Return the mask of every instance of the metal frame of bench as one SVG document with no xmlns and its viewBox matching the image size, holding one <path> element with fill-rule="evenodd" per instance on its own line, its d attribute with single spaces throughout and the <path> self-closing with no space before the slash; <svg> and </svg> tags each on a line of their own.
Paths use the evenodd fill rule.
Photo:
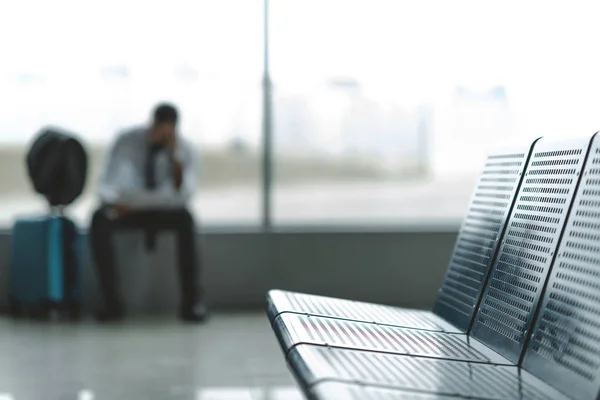
<svg viewBox="0 0 600 400">
<path fill-rule="evenodd" d="M 464 333 L 469 327 L 478 304 L 493 261 L 499 247 L 499 243 L 514 203 L 515 196 L 521 184 L 523 171 L 536 142 L 498 148 L 487 157 L 485 165 L 471 198 L 468 212 L 459 232 L 433 311 L 417 310 L 335 298 L 276 290 L 271 290 L 267 297 L 267 313 L 272 324 L 283 314 L 301 314 L 375 323 L 394 326 L 452 333 Z"/>
<path fill-rule="evenodd" d="M 306 393 L 313 398 L 328 399 L 335 392 L 343 391 L 353 398 L 413 398 L 419 393 L 429 393 L 425 396 L 455 396 L 471 398 L 571 398 L 577 399 L 596 398 L 600 387 L 600 344 L 600 335 L 594 332 L 600 328 L 600 296 L 592 291 L 600 288 L 600 244 L 600 202 L 600 140 L 594 136 L 588 158 L 589 138 L 557 142 L 542 141 L 536 142 L 497 256 L 495 260 L 467 341 L 488 346 L 510 362 L 505 366 L 457 356 L 440 356 L 442 352 L 460 352 L 461 348 L 448 341 L 447 337 L 463 337 L 435 332 L 415 332 L 429 335 L 417 340 L 404 334 L 411 329 L 385 327 L 403 332 L 404 338 L 394 337 L 412 351 L 401 352 L 315 340 L 315 332 L 306 331 L 312 327 L 289 321 L 283 328 L 289 332 L 288 325 L 301 333 L 290 341 L 280 339 L 292 368 Z M 344 338 L 360 342 L 366 332 L 384 342 L 380 331 L 365 328 Z M 429 346 L 435 350 L 424 356 L 414 347 Z M 339 321 L 332 319 L 304 316 L 313 320 Z"/>
<path fill-rule="evenodd" d="M 367 387 L 339 382 L 329 381 L 318 384 L 314 390 L 318 399 L 329 400 L 351 399 L 370 400 L 449 400 L 456 399 L 456 397 L 435 394 L 414 392 L 407 391 L 405 392 L 389 389 L 374 387 Z"/>
</svg>

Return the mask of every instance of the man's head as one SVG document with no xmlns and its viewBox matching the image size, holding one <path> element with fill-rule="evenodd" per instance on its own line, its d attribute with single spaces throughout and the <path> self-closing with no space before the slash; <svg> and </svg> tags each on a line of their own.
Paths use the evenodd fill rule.
<svg viewBox="0 0 600 400">
<path fill-rule="evenodd" d="M 160 103 L 154 110 L 152 126 L 151 125 L 150 142 L 156 146 L 163 146 L 174 137 L 178 117 L 178 113 L 176 109 L 173 105 L 165 103 Z"/>
</svg>

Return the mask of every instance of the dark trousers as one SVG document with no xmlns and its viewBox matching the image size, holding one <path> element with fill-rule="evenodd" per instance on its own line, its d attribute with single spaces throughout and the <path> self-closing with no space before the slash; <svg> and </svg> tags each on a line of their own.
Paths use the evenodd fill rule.
<svg viewBox="0 0 600 400">
<path fill-rule="evenodd" d="M 96 267 L 100 285 L 107 308 L 122 306 L 122 298 L 118 287 L 114 249 L 112 241 L 114 231 L 131 229 L 155 232 L 166 231 L 174 231 L 177 236 L 177 260 L 180 281 L 182 306 L 189 306 L 200 300 L 201 290 L 197 281 L 200 270 L 195 243 L 195 224 L 192 216 L 188 210 L 145 211 L 133 212 L 120 217 L 112 219 L 107 216 L 104 209 L 99 209 L 93 215 L 90 233 L 93 257 Z"/>
</svg>

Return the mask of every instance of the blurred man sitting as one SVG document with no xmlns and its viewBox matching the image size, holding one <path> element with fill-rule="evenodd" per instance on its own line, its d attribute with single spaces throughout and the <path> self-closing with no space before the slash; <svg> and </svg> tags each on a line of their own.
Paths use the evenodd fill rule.
<svg viewBox="0 0 600 400">
<path fill-rule="evenodd" d="M 118 287 L 114 249 L 112 243 L 113 232 L 122 229 L 140 229 L 145 232 L 147 248 L 153 248 L 157 231 L 167 230 L 174 231 L 177 236 L 177 259 L 181 290 L 181 303 L 180 316 L 184 321 L 199 322 L 204 320 L 207 312 L 202 300 L 202 293 L 198 284 L 199 266 L 195 243 L 195 224 L 192 215 L 185 207 L 193 192 L 196 180 L 195 152 L 191 145 L 176 133 L 178 114 L 174 106 L 162 103 L 155 108 L 151 126 L 129 129 L 118 136 L 109 154 L 107 164 L 99 186 L 99 193 L 102 205 L 93 215 L 91 226 L 91 240 L 93 256 L 105 305 L 97 312 L 97 318 L 102 321 L 120 320 L 124 315 L 123 300 Z M 168 207 L 148 206 L 140 207 L 122 199 L 125 192 L 134 192 L 141 196 L 158 194 L 172 199 L 177 206 Z"/>
</svg>

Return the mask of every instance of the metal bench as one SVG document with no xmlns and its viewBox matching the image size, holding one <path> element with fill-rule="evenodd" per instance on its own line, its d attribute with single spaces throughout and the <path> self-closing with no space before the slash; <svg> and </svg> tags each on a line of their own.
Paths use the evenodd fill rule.
<svg viewBox="0 0 600 400">
<path fill-rule="evenodd" d="M 487 282 L 483 282 L 483 295 L 467 335 L 409 329 L 355 321 L 288 313 L 277 316 L 274 326 L 293 372 L 309 397 L 319 399 L 349 398 L 364 399 L 442 398 L 451 397 L 494 399 L 514 398 L 551 399 L 569 398 L 578 399 L 597 398 L 600 385 L 600 313 L 600 244 L 600 142 L 595 137 L 590 148 L 588 138 L 557 142 L 542 140 L 536 141 Z M 580 175 L 589 149 L 585 170 Z"/>
<path fill-rule="evenodd" d="M 453 333 L 462 333 L 468 329 L 481 296 L 483 287 L 503 233 L 517 191 L 521 183 L 523 171 L 530 155 L 532 144 L 525 144 L 500 148 L 489 155 L 472 196 L 467 215 L 460 230 L 434 309 L 430 311 L 409 309 L 306 294 L 274 290 L 270 291 L 267 297 L 267 314 L 275 327 L 281 323 L 279 317 L 285 314 L 299 314 L 329 317 L 353 321 L 374 322 L 379 324 Z"/>
<path fill-rule="evenodd" d="M 436 394 L 422 393 L 406 391 L 401 391 L 390 389 L 375 387 L 369 387 L 330 381 L 326 381 L 315 386 L 314 391 L 317 398 L 327 400 L 351 399 L 372 400 L 446 400 L 457 399 L 453 396 L 447 396 Z"/>
</svg>

